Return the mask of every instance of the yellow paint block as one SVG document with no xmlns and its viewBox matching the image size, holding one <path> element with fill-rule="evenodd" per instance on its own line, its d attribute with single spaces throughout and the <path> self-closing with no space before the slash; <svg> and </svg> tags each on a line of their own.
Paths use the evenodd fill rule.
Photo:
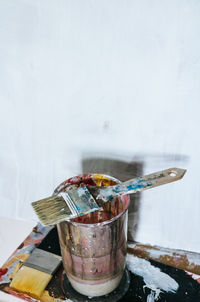
<svg viewBox="0 0 200 302">
<path fill-rule="evenodd" d="M 15 290 L 25 293 L 33 297 L 37 298 L 41 296 L 44 290 L 52 278 L 52 275 L 35 269 L 30 267 L 24 266 L 17 272 L 17 273 L 11 283 L 10 282 L 10 287 Z"/>
<path fill-rule="evenodd" d="M 52 278 L 53 275 L 59 266 L 61 262 L 61 258 L 49 252 L 36 248 L 35 248 L 24 264 L 14 276 L 14 277 L 10 284 L 10 288 L 11 288 L 19 292 L 27 294 L 32 297 L 37 298 L 41 296 L 45 289 L 48 284 Z"/>
</svg>

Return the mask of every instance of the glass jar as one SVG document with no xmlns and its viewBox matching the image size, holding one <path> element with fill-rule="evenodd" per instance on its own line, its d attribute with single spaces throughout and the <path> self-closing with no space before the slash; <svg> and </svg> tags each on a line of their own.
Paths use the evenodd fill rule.
<svg viewBox="0 0 200 302">
<path fill-rule="evenodd" d="M 87 296 L 101 296 L 109 293 L 116 289 L 122 277 L 125 266 L 127 242 L 127 210 L 129 203 L 129 195 L 113 198 L 112 202 L 107 203 L 103 211 L 100 210 L 86 215 L 62 222 L 57 225 L 64 269 L 73 288 L 80 293 Z M 120 183 L 120 181 L 110 176 L 99 174 L 89 174 L 72 177 L 61 184 L 55 189 L 54 194 L 69 190 L 72 187 L 77 187 L 85 185 L 100 186 L 108 186 Z"/>
</svg>

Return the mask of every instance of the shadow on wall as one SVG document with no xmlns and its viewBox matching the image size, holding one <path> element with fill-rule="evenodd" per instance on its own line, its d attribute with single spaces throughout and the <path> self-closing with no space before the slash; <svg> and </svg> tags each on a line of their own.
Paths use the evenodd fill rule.
<svg viewBox="0 0 200 302">
<path fill-rule="evenodd" d="M 120 180 L 120 181 L 124 181 L 143 175 L 143 163 L 138 161 L 136 162 L 127 162 L 110 158 L 94 158 L 90 157 L 92 158 L 87 158 L 82 160 L 82 169 L 83 173 L 100 173 L 110 175 Z M 134 240 L 134 236 L 137 230 L 138 221 L 139 217 L 140 197 L 141 193 L 137 192 L 136 194 L 132 194 L 130 197 L 129 215 L 128 219 L 129 223 L 128 231 L 128 240 Z"/>
<path fill-rule="evenodd" d="M 121 181 L 125 181 L 134 178 L 147 174 L 155 172 L 172 167 L 184 167 L 187 161 L 188 163 L 189 157 L 184 155 L 170 154 L 145 154 L 135 155 L 130 159 L 117 159 L 113 156 L 98 156 L 95 154 L 87 154 L 82 157 L 82 170 L 83 174 L 92 173 L 100 173 L 109 175 L 115 177 Z M 140 213 L 140 208 L 142 193 L 138 191 L 136 194 L 132 194 L 130 202 L 128 218 L 128 240 L 133 242 L 135 237 L 139 223 Z"/>
</svg>

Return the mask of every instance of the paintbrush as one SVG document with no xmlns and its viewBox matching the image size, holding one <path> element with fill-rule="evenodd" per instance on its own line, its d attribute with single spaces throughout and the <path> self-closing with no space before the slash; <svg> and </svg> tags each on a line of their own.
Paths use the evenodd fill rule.
<svg viewBox="0 0 200 302">
<path fill-rule="evenodd" d="M 104 203 L 110 201 L 108 200 L 112 200 L 114 196 L 130 194 L 135 193 L 139 191 L 141 191 L 172 182 L 179 180 L 183 177 L 186 171 L 185 169 L 175 168 L 171 168 L 169 169 L 157 172 L 144 176 L 133 179 L 127 181 L 113 186 L 103 187 L 90 187 L 90 191 L 93 196 L 96 200 L 100 200 L 104 202 Z"/>
<path fill-rule="evenodd" d="M 60 250 L 54 246 L 52 248 L 49 243 L 49 237 L 51 238 L 55 230 L 52 230 L 45 238 L 40 244 L 37 248 L 35 248 L 29 257 L 23 265 L 16 274 L 10 284 L 10 287 L 15 290 L 29 295 L 37 299 L 41 296 L 50 281 L 60 265 L 62 261 L 60 254 Z M 51 244 L 55 246 L 55 243 Z"/>
<path fill-rule="evenodd" d="M 85 187 L 81 187 L 74 189 L 70 189 L 66 192 L 63 192 L 57 195 L 46 198 L 32 203 L 32 206 L 40 221 L 45 225 L 50 225 L 58 223 L 62 221 L 67 220 L 96 211 L 102 209 L 106 202 L 111 201 L 115 196 L 136 193 L 136 192 L 148 189 L 168 183 L 181 179 L 187 170 L 175 168 L 172 168 L 134 179 L 113 186 L 105 187 L 94 187 L 90 186 L 89 189 Z"/>
</svg>

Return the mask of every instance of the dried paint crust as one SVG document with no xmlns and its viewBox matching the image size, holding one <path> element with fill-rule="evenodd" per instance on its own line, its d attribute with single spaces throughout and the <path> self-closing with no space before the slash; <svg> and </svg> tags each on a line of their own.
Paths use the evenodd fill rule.
<svg viewBox="0 0 200 302">
<path fill-rule="evenodd" d="M 200 256 L 198 253 L 187 251 L 171 249 L 155 246 L 148 245 L 144 245 L 139 243 L 130 244 L 132 243 L 128 244 L 128 253 L 132 254 L 139 257 L 149 260 L 154 260 L 158 262 L 190 272 L 195 274 L 200 275 Z"/>
<path fill-rule="evenodd" d="M 60 285 L 62 277 L 63 272 L 63 268 L 61 267 L 47 287 L 43 293 L 39 300 L 32 297 L 26 294 L 18 292 L 10 288 L 9 285 L 15 274 L 16 274 L 23 264 L 28 258 L 30 254 L 37 245 L 48 235 L 50 231 L 56 230 L 55 227 L 44 227 L 40 224 L 38 224 L 31 233 L 14 252 L 8 259 L 4 265 L 0 269 L 0 290 L 19 298 L 25 301 L 33 302 L 37 301 L 46 302 L 57 302 L 66 301 L 66 297 L 64 295 Z"/>
<path fill-rule="evenodd" d="M 35 301 L 50 302 L 59 301 L 57 298 L 51 297 L 48 291 L 45 291 L 39 300 L 33 298 L 28 295 L 18 292 L 10 288 L 9 285 L 15 274 L 16 274 L 23 264 L 28 258 L 33 250 L 45 237 L 52 229 L 54 227 L 44 227 L 39 223 L 36 227 L 34 227 L 31 233 L 13 253 L 2 267 L 0 270 L 0 290 L 19 298 L 26 301 L 31 301 L 31 302 Z"/>
</svg>

